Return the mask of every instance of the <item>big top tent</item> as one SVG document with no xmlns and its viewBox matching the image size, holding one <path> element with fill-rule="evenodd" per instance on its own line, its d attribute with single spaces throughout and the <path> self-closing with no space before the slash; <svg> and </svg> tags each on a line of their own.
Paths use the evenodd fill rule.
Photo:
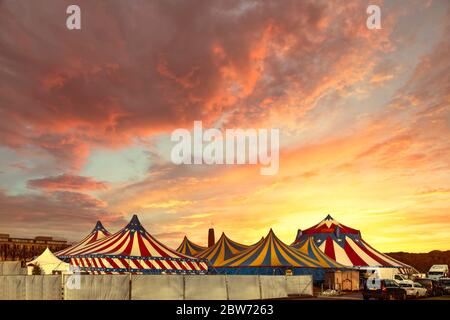
<svg viewBox="0 0 450 320">
<path fill-rule="evenodd" d="M 71 253 L 70 259 L 70 263 L 80 268 L 81 270 L 96 274 L 135 273 L 207 273 L 208 266 L 206 261 L 183 254 L 168 248 L 157 240 L 144 229 L 136 215 L 134 215 L 129 223 L 125 227 L 114 234 L 99 240 L 85 247 Z"/>
<path fill-rule="evenodd" d="M 310 228 L 299 232 L 295 241 L 292 245 L 295 248 L 301 248 L 308 239 L 313 239 L 318 248 L 330 258 L 347 267 L 390 267 L 399 268 L 399 272 L 407 273 L 411 272 L 413 268 L 388 256 L 378 251 L 372 247 L 362 239 L 360 231 L 346 226 L 333 219 L 329 214 L 324 220 Z"/>
<path fill-rule="evenodd" d="M 60 251 L 55 253 L 55 255 L 61 258 L 65 258 L 71 256 L 73 252 L 76 252 L 98 240 L 102 239 L 110 235 L 110 232 L 105 229 L 100 221 L 97 221 L 97 222 L 93 230 L 82 240 L 78 243 L 72 246 Z"/>
<path fill-rule="evenodd" d="M 191 241 L 185 236 L 182 242 L 178 248 L 177 247 L 176 251 L 186 255 L 193 256 L 195 256 L 206 250 L 208 248 L 196 244 Z"/>
<path fill-rule="evenodd" d="M 296 245 L 297 249 L 308 256 L 319 262 L 322 267 L 327 268 L 338 268 L 345 267 L 334 260 L 330 258 L 317 247 L 314 242 L 312 238 L 307 239 L 303 240 Z"/>
<path fill-rule="evenodd" d="M 342 267 L 341 265 L 329 259 L 323 258 L 319 259 L 315 256 L 310 256 L 297 249 L 289 246 L 282 242 L 274 233 L 272 229 L 271 229 L 266 237 L 256 245 L 229 259 L 220 264 L 224 267 L 233 267 L 237 268 L 248 267 L 294 267 L 319 268 Z"/>
</svg>

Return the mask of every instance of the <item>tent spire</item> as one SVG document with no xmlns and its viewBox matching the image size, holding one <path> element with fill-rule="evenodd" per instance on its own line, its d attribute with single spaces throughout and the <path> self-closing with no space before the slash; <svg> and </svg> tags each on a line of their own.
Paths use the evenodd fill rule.
<svg viewBox="0 0 450 320">
<path fill-rule="evenodd" d="M 131 231 L 143 231 L 144 229 L 136 214 L 134 214 L 131 219 L 129 223 L 127 224 L 126 229 L 128 229 Z"/>
<path fill-rule="evenodd" d="M 96 224 L 93 231 L 105 230 L 105 229 L 100 220 L 99 219 L 96 223 Z"/>
</svg>

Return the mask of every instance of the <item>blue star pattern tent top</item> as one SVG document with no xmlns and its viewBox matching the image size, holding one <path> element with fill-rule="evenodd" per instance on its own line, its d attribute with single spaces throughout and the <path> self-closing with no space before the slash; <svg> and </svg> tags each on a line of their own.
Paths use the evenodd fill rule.
<svg viewBox="0 0 450 320">
<path fill-rule="evenodd" d="M 61 258 L 65 258 L 71 256 L 73 252 L 75 252 L 93 243 L 98 240 L 102 239 L 110 235 L 110 232 L 105 229 L 100 221 L 97 221 L 97 222 L 94 228 L 83 240 L 76 244 L 70 247 L 55 253 L 56 256 Z"/>
</svg>

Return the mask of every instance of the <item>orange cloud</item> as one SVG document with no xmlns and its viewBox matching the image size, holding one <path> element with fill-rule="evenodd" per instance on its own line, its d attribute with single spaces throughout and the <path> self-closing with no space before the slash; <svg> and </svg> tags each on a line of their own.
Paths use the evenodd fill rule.
<svg viewBox="0 0 450 320">
<path fill-rule="evenodd" d="M 49 190 L 103 190 L 108 188 L 107 184 L 103 182 L 96 182 L 93 178 L 89 177 L 79 176 L 67 174 L 62 174 L 57 176 L 43 178 L 30 180 L 28 182 L 28 187 Z"/>
</svg>

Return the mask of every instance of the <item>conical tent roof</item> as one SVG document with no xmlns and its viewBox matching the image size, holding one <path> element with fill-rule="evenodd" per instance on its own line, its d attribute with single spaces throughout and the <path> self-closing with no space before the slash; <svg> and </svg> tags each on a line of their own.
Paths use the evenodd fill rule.
<svg viewBox="0 0 450 320">
<path fill-rule="evenodd" d="M 334 260 L 330 258 L 317 247 L 314 242 L 313 238 L 308 238 L 299 242 L 295 245 L 293 247 L 297 249 L 311 258 L 319 262 L 322 267 L 329 268 L 340 268 L 345 267 Z"/>
<path fill-rule="evenodd" d="M 70 265 L 56 257 L 47 246 L 45 251 L 39 256 L 33 260 L 27 263 L 27 266 L 34 266 L 36 265 L 40 267 L 44 274 L 51 274 L 56 271 L 68 272 Z"/>
<path fill-rule="evenodd" d="M 190 256 L 195 256 L 206 250 L 208 248 L 196 244 L 191 241 L 185 236 L 182 242 L 178 248 L 177 247 L 176 251 Z"/>
<path fill-rule="evenodd" d="M 360 231 L 356 229 L 351 228 L 342 224 L 331 217 L 331 215 L 327 215 L 326 218 L 314 226 L 302 231 L 302 234 L 307 234 L 330 233 L 334 233 L 347 234 L 354 235 L 360 237 Z"/>
<path fill-rule="evenodd" d="M 90 244 L 100 239 L 102 239 L 110 235 L 110 232 L 104 228 L 101 222 L 102 221 L 97 221 L 95 226 L 93 230 L 82 240 L 78 243 L 72 246 L 55 253 L 55 255 L 62 258 L 66 258 L 72 255 L 73 252 L 76 252 Z"/>
<path fill-rule="evenodd" d="M 319 261 L 315 260 L 298 250 L 285 244 L 278 238 L 277 238 L 272 229 L 271 229 L 266 237 L 256 245 L 223 262 L 220 266 L 227 267 L 280 267 L 284 266 L 291 267 L 309 267 L 316 268 L 323 267 Z"/>
<path fill-rule="evenodd" d="M 372 247 L 362 239 L 360 231 L 343 225 L 329 215 L 317 225 L 303 231 L 292 246 L 297 247 L 301 246 L 306 239 L 312 238 L 316 246 L 330 258 L 347 267 L 396 267 L 400 268 L 411 269 L 411 267 L 390 257 L 387 255 L 378 251 Z"/>
<path fill-rule="evenodd" d="M 222 234 L 218 241 L 211 247 L 197 255 L 197 257 L 208 260 L 212 266 L 219 266 L 226 260 L 247 249 L 251 247 L 251 246 L 244 245 L 236 242 L 227 237 L 225 233 Z"/>
<path fill-rule="evenodd" d="M 156 239 L 144 229 L 136 215 L 134 215 L 127 226 L 110 236 L 95 242 L 73 253 L 70 262 L 83 270 L 95 273 L 159 273 L 163 272 L 176 273 L 203 273 L 207 271 L 207 263 L 201 260 L 178 252 L 167 247 Z"/>
</svg>

